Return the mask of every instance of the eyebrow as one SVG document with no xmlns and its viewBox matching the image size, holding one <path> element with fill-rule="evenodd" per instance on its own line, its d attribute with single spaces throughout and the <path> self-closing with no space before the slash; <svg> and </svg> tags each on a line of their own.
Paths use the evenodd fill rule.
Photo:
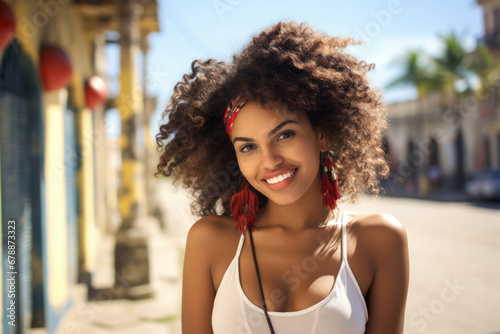
<svg viewBox="0 0 500 334">
<path fill-rule="evenodd" d="M 268 136 L 271 136 L 277 132 L 286 125 L 290 123 L 294 123 L 298 124 L 298 122 L 293 120 L 286 120 L 272 130 L 268 133 Z M 254 139 L 246 137 L 235 137 L 233 141 L 233 146 L 235 142 L 239 140 L 240 141 L 249 142 L 254 141 Z"/>
</svg>

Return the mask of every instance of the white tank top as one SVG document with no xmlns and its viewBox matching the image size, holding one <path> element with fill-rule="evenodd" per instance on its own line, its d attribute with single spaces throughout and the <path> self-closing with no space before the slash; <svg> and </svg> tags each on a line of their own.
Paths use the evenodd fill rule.
<svg viewBox="0 0 500 334">
<path fill-rule="evenodd" d="M 276 334 L 306 334 L 347 333 L 351 334 L 364 333 L 368 315 L 366 304 L 361 291 L 347 260 L 346 229 L 346 216 L 342 210 L 342 263 L 332 289 L 326 298 L 314 305 L 303 310 L 288 312 L 282 312 L 268 311 L 269 316 Z M 239 258 L 245 237 L 242 233 L 235 256 L 227 268 L 215 297 L 212 315 L 212 327 L 214 334 L 241 334 L 245 333 L 260 334 L 269 334 L 270 332 L 263 310 L 248 299 L 241 287 L 239 273 Z"/>
</svg>

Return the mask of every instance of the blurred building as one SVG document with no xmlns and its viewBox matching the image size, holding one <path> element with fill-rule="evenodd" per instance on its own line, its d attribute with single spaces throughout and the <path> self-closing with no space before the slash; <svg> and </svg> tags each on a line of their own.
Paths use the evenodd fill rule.
<svg viewBox="0 0 500 334">
<path fill-rule="evenodd" d="M 495 56 L 500 56 L 500 1 L 496 0 L 478 0 L 477 2 L 483 9 L 484 35 L 482 41 L 497 55 Z"/>
<path fill-rule="evenodd" d="M 496 167 L 500 167 L 500 68 L 499 66 L 489 75 L 487 81 L 491 83 L 490 87 L 484 92 L 482 97 L 478 116 L 480 120 L 479 129 L 479 136 L 476 143 L 477 151 L 476 159 L 479 167 L 488 167 L 492 166 Z M 500 64 L 500 1 L 496 0 L 478 0 L 478 4 L 483 7 L 484 27 L 484 35 L 480 42 L 487 46 L 494 58 L 495 63 Z"/>
<path fill-rule="evenodd" d="M 500 168 L 500 67 L 486 69 L 486 77 L 481 79 L 485 85 L 478 90 L 463 94 L 453 103 L 442 93 L 432 93 L 421 99 L 391 104 L 388 109 L 390 125 L 386 138 L 386 150 L 391 158 L 391 176 L 382 182 L 388 194 L 400 194 L 423 197 L 437 193 L 460 193 L 466 181 L 477 172 L 486 168 Z M 484 37 L 479 40 L 479 45 L 486 45 L 496 60 L 500 62 L 500 0 L 479 0 L 478 4 L 482 6 L 484 11 Z"/>
<path fill-rule="evenodd" d="M 464 97 L 457 103 L 451 104 L 444 94 L 434 93 L 418 100 L 396 103 L 389 105 L 389 119 L 390 125 L 386 139 L 388 147 L 387 151 L 391 158 L 391 176 L 382 183 L 388 194 L 402 194 L 426 197 L 429 193 L 444 192 L 460 192 L 466 179 L 482 168 L 499 166 L 499 153 L 498 146 L 491 147 L 486 151 L 480 151 L 482 143 L 480 138 L 500 138 L 500 131 L 490 127 L 490 120 L 481 118 L 480 113 L 483 102 L 473 93 Z M 488 156 L 488 164 L 484 160 L 483 156 Z"/>
<path fill-rule="evenodd" d="M 117 107 L 121 113 L 127 108 L 133 110 L 132 115 L 140 115 L 129 130 L 132 137 L 143 134 L 154 106 L 144 103 L 146 91 L 140 79 L 136 79 L 132 73 L 139 72 L 138 52 L 146 59 L 149 33 L 158 31 L 157 0 L 99 1 L 87 0 L 1 0 L 0 5 L 1 42 L 6 42 L 0 49 L 0 218 L 2 241 L 0 274 L 2 290 L 0 307 L 4 310 L 12 304 L 16 306 L 10 317 L 2 317 L 1 333 L 25 333 L 32 327 L 45 327 L 48 333 L 55 333 L 60 321 L 72 307 L 72 289 L 79 283 L 90 285 L 95 263 L 96 244 L 100 233 L 116 232 L 123 219 L 117 189 L 124 174 L 108 176 L 113 164 L 123 162 L 115 155 L 110 155 L 104 122 L 106 109 Z M 107 43 L 119 43 L 122 47 L 122 57 L 111 61 L 122 62 L 122 70 L 127 73 L 121 80 L 122 91 L 127 83 L 130 87 L 124 95 L 129 97 L 131 89 L 135 89 L 137 97 L 129 101 L 122 96 L 120 105 L 116 96 L 104 101 L 98 101 L 103 95 L 102 81 L 89 80 L 98 76 L 106 81 L 106 65 L 105 50 Z M 147 164 L 146 156 L 142 161 L 138 157 L 134 165 Z M 146 198 L 133 197 L 131 205 L 138 201 L 146 202 Z M 150 172 L 147 168 L 134 168 L 145 174 Z M 129 57 L 133 64 L 124 62 L 123 57 Z M 127 147 L 121 139 L 120 148 Z"/>
</svg>

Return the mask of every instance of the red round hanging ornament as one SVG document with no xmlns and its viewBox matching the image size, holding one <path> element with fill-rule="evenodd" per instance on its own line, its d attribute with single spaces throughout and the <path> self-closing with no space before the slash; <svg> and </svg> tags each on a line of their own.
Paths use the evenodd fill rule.
<svg viewBox="0 0 500 334">
<path fill-rule="evenodd" d="M 106 101 L 107 97 L 107 89 L 105 81 L 101 78 L 97 76 L 92 76 L 86 81 L 85 86 L 85 92 L 86 106 L 91 109 L 97 106 L 102 104 Z"/>
<path fill-rule="evenodd" d="M 57 46 L 48 44 L 41 47 L 40 60 L 40 72 L 41 78 L 45 91 L 53 91 L 67 86 L 71 80 L 73 69 L 71 61 L 66 52 Z"/>
<path fill-rule="evenodd" d="M 0 50 L 4 49 L 9 45 L 15 34 L 16 26 L 16 21 L 15 16 L 13 12 L 9 6 L 2 1 L 0 1 Z"/>
</svg>

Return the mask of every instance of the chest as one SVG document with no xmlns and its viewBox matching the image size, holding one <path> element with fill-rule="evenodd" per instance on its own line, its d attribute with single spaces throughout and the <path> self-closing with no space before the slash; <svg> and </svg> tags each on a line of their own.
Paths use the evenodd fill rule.
<svg viewBox="0 0 500 334">
<path fill-rule="evenodd" d="M 268 310 L 282 312 L 288 312 L 302 310 L 318 303 L 329 295 L 338 276 L 342 261 L 340 256 L 333 256 L 329 258 L 303 254 L 296 251 L 279 253 L 269 251 L 266 257 L 262 251 L 261 256 L 257 255 L 258 259 L 259 273 Z M 241 253 L 239 260 L 239 276 L 241 288 L 249 300 L 257 306 L 262 307 L 262 299 L 254 262 L 250 250 Z"/>
<path fill-rule="evenodd" d="M 261 281 L 268 311 L 289 312 L 303 310 L 324 300 L 332 292 L 341 271 L 345 270 L 342 258 L 341 236 L 333 234 L 320 237 L 314 235 L 312 240 L 287 240 L 259 238 L 254 237 L 254 244 Z M 241 289 L 250 302 L 257 306 L 262 308 L 262 299 L 249 239 L 247 234 L 236 262 Z M 350 266 L 356 269 L 356 277 L 361 290 L 365 297 L 371 280 L 371 274 L 363 266 L 362 259 L 357 259 L 347 251 Z M 234 257 L 236 248 L 233 246 L 232 256 L 223 256 L 214 268 L 213 275 L 214 286 L 217 290 L 224 274 Z"/>
</svg>

